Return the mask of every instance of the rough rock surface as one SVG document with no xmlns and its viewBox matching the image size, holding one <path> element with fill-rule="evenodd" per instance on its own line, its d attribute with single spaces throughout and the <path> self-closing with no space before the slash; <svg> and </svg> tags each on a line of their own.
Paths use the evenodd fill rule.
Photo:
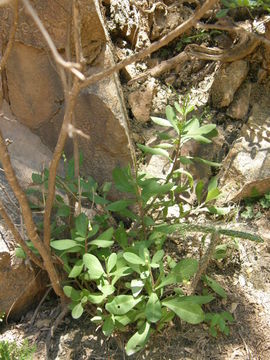
<svg viewBox="0 0 270 360">
<path fill-rule="evenodd" d="M 243 120 L 245 119 L 248 113 L 250 100 L 251 90 L 252 86 L 250 82 L 244 82 L 236 92 L 233 101 L 229 107 L 227 111 L 227 115 L 228 115 L 232 118 L 236 119 Z"/>
<path fill-rule="evenodd" d="M 53 150 L 56 143 L 64 112 L 64 98 L 61 84 L 54 61 L 41 35 L 29 16 L 24 10 L 20 8 L 19 27 L 16 36 L 16 42 L 8 61 L 6 68 L 8 94 L 5 99 L 10 101 L 11 109 L 18 120 L 33 130 L 40 136 L 43 142 Z M 99 148 L 95 148 L 97 141 L 91 141 L 87 143 L 79 138 L 80 145 L 84 152 L 84 171 L 102 182 L 111 179 L 111 169 L 118 165 L 122 166 L 132 162 L 132 149 L 127 124 L 127 115 L 118 76 L 116 74 L 85 89 L 81 95 L 76 108 L 76 126 L 93 139 L 98 139 Z M 88 75 L 93 74 L 113 65 L 113 59 L 110 48 L 110 40 L 104 26 L 98 0 L 80 0 L 81 18 L 81 30 L 82 44 Z M 51 0 L 34 0 L 33 4 L 59 51 L 65 56 L 66 37 L 70 8 L 70 2 L 66 0 L 55 1 Z M 3 34 L 3 38 L 7 38 L 12 16 L 11 10 L 4 6 L 0 11 L 0 29 Z M 70 140 L 65 150 L 68 156 L 72 154 L 72 144 Z M 107 114 L 106 125 L 104 123 L 104 118 Z M 94 153 L 94 160 L 91 161 Z M 105 143 L 109 139 L 109 143 Z"/>
<path fill-rule="evenodd" d="M 0 111 L 0 127 L 4 137 L 9 140 L 8 148 L 11 159 L 11 161 L 17 176 L 22 186 L 26 186 L 32 182 L 31 177 L 33 172 L 40 172 L 49 165 L 52 155 L 51 151 L 42 143 L 38 136 L 34 134 L 25 126 L 19 123 L 11 113 L 9 107 L 5 101 L 1 110 Z M 60 169 L 63 168 L 61 164 Z"/>
<path fill-rule="evenodd" d="M 129 94 L 128 99 L 132 112 L 137 121 L 143 123 L 149 121 L 152 102 L 154 91 L 154 86 L 153 82 L 149 82 L 144 90 L 137 90 Z"/>
<path fill-rule="evenodd" d="M 0 220 L 0 311 L 4 311 L 7 315 L 9 312 L 12 317 L 18 318 L 34 304 L 38 301 L 46 289 L 47 280 L 43 273 L 34 269 L 26 262 L 16 258 L 14 254 L 15 245 L 11 234 L 6 229 L 2 220 Z M 5 139 L 8 139 L 8 148 L 12 163 L 20 183 L 24 187 L 32 182 L 31 177 L 33 172 L 38 172 L 48 165 L 52 155 L 51 151 L 42 143 L 38 136 L 34 134 L 26 127 L 18 122 L 10 112 L 8 105 L 4 101 L 2 110 L 0 112 L 0 127 Z M 20 225 L 20 213 L 15 196 L 13 194 L 5 178 L 3 171 L 0 170 L 0 197 L 6 208 L 9 215 L 16 225 Z"/>
<path fill-rule="evenodd" d="M 211 95 L 212 103 L 214 107 L 219 108 L 225 107 L 230 105 L 234 97 L 235 93 L 245 79 L 248 73 L 248 65 L 247 61 L 240 60 L 227 64 L 223 64 L 216 74 L 216 76 L 211 89 Z"/>
<path fill-rule="evenodd" d="M 223 196 L 222 201 L 227 200 L 239 200 L 245 197 L 249 197 L 258 194 L 262 194 L 270 190 L 270 160 L 269 156 L 270 148 L 270 108 L 269 99 L 270 81 L 265 84 L 256 84 L 252 90 L 253 95 L 251 101 L 252 107 L 248 122 L 242 129 L 240 138 L 236 141 L 223 163 L 223 171 L 220 176 L 220 183 Z"/>
<path fill-rule="evenodd" d="M 4 312 L 14 318 L 20 317 L 25 312 L 35 303 L 37 303 L 45 290 L 46 282 L 46 278 L 43 273 L 34 269 L 23 260 L 16 257 L 14 253 L 14 245 L 11 234 L 4 228 L 2 221 L 0 221 L 0 312 Z"/>
</svg>

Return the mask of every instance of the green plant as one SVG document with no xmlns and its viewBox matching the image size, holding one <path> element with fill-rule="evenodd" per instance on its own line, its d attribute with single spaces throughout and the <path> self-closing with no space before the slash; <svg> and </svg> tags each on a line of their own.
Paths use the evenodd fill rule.
<svg viewBox="0 0 270 360">
<path fill-rule="evenodd" d="M 221 0 L 223 7 L 216 15 L 218 17 L 222 17 L 226 16 L 229 10 L 232 9 L 240 8 L 245 7 L 249 9 L 254 9 L 261 8 L 265 10 L 270 11 L 270 1 L 268 0 Z"/>
<path fill-rule="evenodd" d="M 25 341 L 19 347 L 16 342 L 0 341 L 0 359 L 3 360 L 29 360 L 33 359 L 33 356 L 36 350 L 35 346 L 30 346 L 27 340 L 23 340 Z"/>
<path fill-rule="evenodd" d="M 265 195 L 261 197 L 255 196 L 253 198 L 249 198 L 245 200 L 244 210 L 241 213 L 241 217 L 247 220 L 255 218 L 260 218 L 262 215 L 262 213 L 270 208 L 270 193 L 266 193 Z"/>
<path fill-rule="evenodd" d="M 226 334 L 224 335 L 229 335 L 230 331 L 228 324 L 233 324 L 234 320 L 233 316 L 228 312 L 224 311 L 225 312 L 217 313 L 207 313 L 205 316 L 205 322 L 209 322 L 210 326 L 209 330 L 211 335 L 214 337 L 217 337 L 219 332 Z"/>
<path fill-rule="evenodd" d="M 222 287 L 209 277 L 203 276 L 204 283 L 214 293 L 201 296 L 194 295 L 190 283 L 194 275 L 199 273 L 201 265 L 196 259 L 189 258 L 176 261 L 166 254 L 164 243 L 171 234 L 177 233 L 181 236 L 188 232 L 201 232 L 212 237 L 216 234 L 260 241 L 255 235 L 211 226 L 204 226 L 188 223 L 186 219 L 203 211 L 218 216 L 226 213 L 226 209 L 214 207 L 213 201 L 220 195 L 215 176 L 207 185 L 199 181 L 196 185 L 191 174 L 181 166 L 195 162 L 202 162 L 211 166 L 220 165 L 197 157 L 182 156 L 181 151 L 183 145 L 188 141 L 193 140 L 208 144 L 217 133 L 214 124 L 201 124 L 198 118 L 186 119 L 193 108 L 186 97 L 182 107 L 177 102 L 174 109 L 169 105 L 166 110 L 167 119 L 152 117 L 153 121 L 166 129 L 158 135 L 162 142 L 156 147 L 138 145 L 143 152 L 166 157 L 171 165 L 170 171 L 165 179 L 153 177 L 130 168 L 116 168 L 113 172 L 114 187 L 125 195 L 126 199 L 112 201 L 107 199 L 112 183 L 106 183 L 99 187 L 92 177 L 77 179 L 74 172 L 74 161 L 68 162 L 65 177 L 57 176 L 56 181 L 57 193 L 54 206 L 55 219 L 52 225 L 50 246 L 68 276 L 64 286 L 64 293 L 69 298 L 72 316 L 77 320 L 85 311 L 92 316 L 92 321 L 102 325 L 102 331 L 107 337 L 113 332 L 131 330 L 133 333 L 126 345 L 126 354 L 131 355 L 143 348 L 153 332 L 159 331 L 176 316 L 182 320 L 195 325 L 206 320 L 203 306 L 214 299 L 214 294 L 223 297 L 227 295 Z M 40 203 L 31 206 L 39 209 L 47 195 L 48 172 L 46 169 L 43 174 L 32 174 L 34 186 L 28 193 L 37 195 Z M 196 197 L 196 203 L 186 206 L 184 194 L 192 191 Z M 167 218 L 168 211 L 175 206 L 179 209 L 179 216 Z M 96 213 L 92 216 L 87 215 L 87 208 L 95 209 Z M 167 129 L 173 130 L 177 136 L 170 135 Z M 33 246 L 29 241 L 28 245 L 34 250 Z M 19 255 L 24 255 L 20 249 Z"/>
</svg>

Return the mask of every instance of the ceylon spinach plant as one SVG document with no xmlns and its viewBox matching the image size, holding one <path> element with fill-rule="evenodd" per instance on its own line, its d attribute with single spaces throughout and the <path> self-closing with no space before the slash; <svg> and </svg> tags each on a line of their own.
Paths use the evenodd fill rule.
<svg viewBox="0 0 270 360">
<path fill-rule="evenodd" d="M 65 177 L 58 176 L 56 184 L 58 189 L 55 204 L 55 220 L 52 224 L 52 232 L 51 247 L 67 275 L 67 279 L 64 283 L 64 292 L 70 300 L 70 308 L 74 319 L 80 318 L 84 311 L 92 315 L 92 321 L 102 326 L 103 333 L 108 337 L 114 332 L 130 330 L 134 332 L 128 341 L 125 348 L 127 355 L 132 355 L 144 347 L 152 333 L 159 331 L 176 316 L 191 324 L 210 322 L 210 331 L 214 334 L 218 330 L 228 333 L 227 321 L 232 321 L 229 316 L 205 314 L 202 306 L 214 300 L 214 294 L 224 298 L 227 294 L 220 285 L 206 275 L 202 278 L 208 290 L 201 296 L 190 291 L 190 281 L 194 276 L 201 277 L 204 269 L 196 259 L 188 258 L 176 262 L 166 253 L 164 243 L 169 235 L 176 232 L 181 234 L 194 231 L 209 234 L 214 237 L 218 234 L 260 241 L 256 236 L 236 231 L 188 223 L 186 217 L 204 211 L 220 215 L 226 210 L 215 207 L 212 203 L 219 195 L 216 178 L 212 179 L 207 187 L 200 180 L 195 186 L 192 175 L 180 166 L 200 161 L 214 167 L 219 165 L 197 157 L 182 156 L 181 149 L 186 142 L 192 140 L 208 144 L 217 133 L 214 123 L 202 125 L 198 119 L 194 117 L 187 121 L 187 116 L 193 109 L 186 98 L 181 108 L 177 102 L 174 109 L 169 105 L 166 110 L 167 119 L 153 117 L 152 120 L 166 130 L 158 135 L 163 142 L 153 148 L 142 145 L 138 146 L 143 152 L 165 156 L 172 165 L 166 179 L 156 178 L 130 168 L 116 168 L 113 172 L 114 185 L 117 190 L 126 194 L 126 199 L 110 201 L 108 196 L 112 183 L 105 183 L 100 189 L 92 177 L 76 179 L 74 175 L 74 161 L 69 162 Z M 46 194 L 48 171 L 41 174 L 32 174 L 33 184 L 44 187 L 40 194 L 41 204 L 32 205 L 40 207 Z M 186 207 L 184 195 L 188 192 L 195 192 L 197 200 L 196 205 Z M 178 206 L 180 216 L 168 218 L 169 209 Z M 77 210 L 66 204 L 65 193 L 71 204 L 77 204 Z M 97 213 L 93 216 L 87 215 L 90 206 Z M 170 135 L 166 129 L 172 129 L 177 136 Z M 39 189 L 32 188 L 29 193 L 40 192 Z"/>
</svg>

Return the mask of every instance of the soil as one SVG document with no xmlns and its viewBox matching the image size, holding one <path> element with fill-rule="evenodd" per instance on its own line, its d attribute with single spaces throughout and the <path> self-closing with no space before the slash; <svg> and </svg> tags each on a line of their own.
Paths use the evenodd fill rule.
<svg viewBox="0 0 270 360">
<path fill-rule="evenodd" d="M 246 230 L 254 230 L 260 233 L 265 241 L 262 245 L 243 240 L 236 244 L 232 242 L 229 256 L 220 261 L 212 261 L 207 273 L 215 278 L 224 288 L 228 295 L 226 300 L 216 300 L 208 310 L 219 312 L 228 311 L 233 314 L 235 321 L 230 327 L 230 334 L 226 336 L 219 333 L 216 339 L 210 335 L 208 326 L 204 324 L 194 326 L 180 322 L 171 323 L 162 333 L 153 335 L 145 350 L 134 355 L 130 359 L 202 360 L 207 359 L 242 360 L 253 359 L 270 360 L 270 276 L 269 271 L 270 249 L 270 212 L 265 210 L 260 219 L 245 223 Z M 117 334 L 109 338 L 103 336 L 100 328 L 96 329 L 95 325 L 91 324 L 89 316 L 83 315 L 79 321 L 67 316 L 58 327 L 49 345 L 49 359 L 99 360 L 123 360 L 127 358 L 124 351 L 124 346 L 131 333 Z M 179 71 L 172 71 L 156 80 L 156 89 L 152 105 L 151 114 L 163 114 L 167 103 L 178 99 L 178 94 L 185 94 L 189 92 L 192 103 L 203 112 L 208 105 L 208 113 L 216 115 L 216 122 L 224 125 L 224 129 L 229 128 L 230 122 L 225 112 L 209 109 L 209 92 L 218 64 L 199 60 L 188 64 Z M 27 337 L 29 344 L 37 346 L 34 359 L 46 360 L 46 338 L 59 313 L 58 301 L 52 295 L 48 295 L 34 319 L 34 308 L 17 322 L 9 320 L 1 325 L 0 340 L 15 341 L 18 345 Z M 192 237 L 168 242 L 168 252 L 177 258 L 192 254 L 198 257 L 199 247 L 198 237 Z M 116 50 L 116 55 L 128 49 L 129 53 L 141 46 L 143 27 L 140 32 L 141 36 L 139 43 L 131 43 L 127 35 L 123 34 L 123 28 L 117 32 L 117 26 L 112 25 L 113 19 L 110 19 Z M 138 123 L 130 111 L 131 121 L 130 125 L 135 141 L 148 140 L 152 137 L 151 125 Z M 123 74 L 120 74 L 126 98 L 130 92 L 140 88 L 140 84 L 128 86 Z M 165 49 L 152 57 L 169 57 L 174 55 L 176 43 Z M 138 64 L 134 70 L 138 73 L 147 69 L 147 61 Z M 146 44 L 154 36 L 145 25 L 145 34 Z M 187 0 L 184 19 L 189 16 L 193 8 Z M 169 30 L 160 26 L 157 30 L 163 35 Z M 238 134 L 235 129 L 230 144 Z M 157 10 L 156 16 L 162 14 L 163 8 Z M 167 1 L 170 6 L 179 2 Z M 133 24 L 136 28 L 141 24 Z M 226 136 L 232 136 L 227 131 Z M 177 12 L 178 7 L 172 11 Z M 239 122 L 234 129 L 239 127 Z"/>
</svg>

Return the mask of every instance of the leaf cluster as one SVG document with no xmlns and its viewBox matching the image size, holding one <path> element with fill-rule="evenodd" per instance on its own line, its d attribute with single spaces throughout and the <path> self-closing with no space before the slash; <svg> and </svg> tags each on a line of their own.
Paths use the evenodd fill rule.
<svg viewBox="0 0 270 360">
<path fill-rule="evenodd" d="M 113 182 L 116 189 L 126 195 L 124 199 L 113 201 L 108 196 L 112 184 L 107 182 L 100 187 L 92 177 L 76 179 L 74 172 L 74 160 L 67 162 L 65 176 L 57 176 L 56 180 L 57 194 L 55 198 L 50 247 L 61 263 L 66 274 L 66 279 L 63 285 L 64 294 L 70 299 L 70 307 L 73 318 L 79 319 L 85 311 L 91 315 L 92 321 L 102 328 L 103 333 L 108 337 L 114 332 L 130 330 L 133 334 L 125 346 L 127 355 L 132 355 L 144 347 L 152 333 L 159 331 L 176 317 L 191 324 L 198 324 L 204 321 L 210 322 L 210 328 L 216 329 L 219 323 L 221 332 L 228 332 L 221 321 L 217 322 L 204 312 L 204 306 L 215 299 L 214 294 L 222 298 L 226 298 L 226 292 L 215 280 L 204 274 L 202 279 L 207 289 L 203 295 L 189 295 L 188 289 L 190 282 L 198 270 L 199 265 L 196 259 L 188 258 L 175 261 L 166 253 L 164 243 L 171 234 L 176 233 L 180 238 L 188 232 L 200 232 L 206 235 L 215 233 L 231 237 L 248 238 L 254 241 L 261 241 L 256 235 L 210 226 L 203 226 L 187 222 L 187 217 L 193 216 L 203 211 L 218 216 L 226 214 L 230 209 L 216 207 L 213 202 L 221 195 L 214 176 L 207 185 L 200 181 L 195 181 L 184 165 L 199 162 L 216 167 L 220 165 L 197 157 L 183 156 L 180 151 L 186 142 L 193 141 L 208 144 L 217 133 L 215 124 L 202 124 L 197 117 L 187 118 L 193 110 L 187 97 L 182 105 L 175 103 L 174 107 L 168 106 L 166 110 L 166 119 L 153 117 L 153 122 L 165 130 L 158 133 L 160 144 L 154 147 L 138 145 L 143 152 L 165 157 L 172 167 L 165 179 L 151 176 L 130 167 L 113 169 Z M 39 204 L 33 203 L 32 208 L 39 211 L 47 196 L 48 180 L 48 170 L 40 174 L 32 174 L 33 185 L 28 194 L 38 196 Z M 185 197 L 187 193 L 194 194 L 196 200 L 194 204 L 187 204 Z M 176 207 L 180 214 L 176 217 L 168 217 L 169 210 Z M 26 256 L 20 247 L 16 254 L 21 257 Z M 96 211 L 94 215 L 89 214 L 88 208 Z M 29 247 L 35 252 L 32 242 L 28 242 Z"/>
</svg>

